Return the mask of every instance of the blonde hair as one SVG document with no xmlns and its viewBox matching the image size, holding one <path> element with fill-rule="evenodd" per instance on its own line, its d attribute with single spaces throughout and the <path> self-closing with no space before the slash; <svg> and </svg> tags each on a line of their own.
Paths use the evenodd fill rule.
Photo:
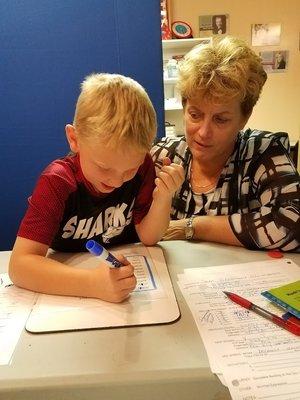
<svg viewBox="0 0 300 400">
<path fill-rule="evenodd" d="M 216 102 L 224 102 L 224 99 L 229 100 L 235 98 L 240 98 L 241 102 L 241 112 L 246 116 L 251 112 L 258 99 L 264 84 L 267 78 L 267 75 L 262 66 L 260 58 L 240 39 L 231 37 L 226 37 L 221 40 L 216 39 L 208 45 L 198 45 L 189 52 L 179 66 L 179 78 L 178 87 L 182 97 L 183 106 L 188 99 L 199 95 Z"/>
<path fill-rule="evenodd" d="M 154 108 L 146 92 L 142 86 L 131 78 L 116 74 L 101 73 L 98 73 L 87 76 L 81 85 L 81 92 L 77 102 L 74 119 L 74 126 L 79 138 L 85 138 L 102 141 L 111 148 L 115 148 L 123 145 L 130 146 L 142 151 L 148 151 L 151 147 L 157 128 L 156 116 Z"/>
</svg>

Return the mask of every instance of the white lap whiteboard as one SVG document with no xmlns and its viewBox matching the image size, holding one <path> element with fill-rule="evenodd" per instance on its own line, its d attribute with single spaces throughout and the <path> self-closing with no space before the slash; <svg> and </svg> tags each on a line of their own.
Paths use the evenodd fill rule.
<svg viewBox="0 0 300 400">
<path fill-rule="evenodd" d="M 34 333 L 101 328 L 168 323 L 175 321 L 180 317 L 180 313 L 175 296 L 162 250 L 158 247 L 146 247 L 140 244 L 135 244 L 114 249 L 128 257 L 134 266 L 138 283 L 136 289 L 127 300 L 119 304 L 111 303 L 100 300 L 75 297 L 39 294 L 37 301 L 26 323 L 26 329 Z M 98 262 L 96 258 L 88 253 L 54 253 L 49 254 L 50 257 L 70 265 L 85 268 L 95 267 Z M 144 264 L 144 258 L 148 261 Z"/>
</svg>

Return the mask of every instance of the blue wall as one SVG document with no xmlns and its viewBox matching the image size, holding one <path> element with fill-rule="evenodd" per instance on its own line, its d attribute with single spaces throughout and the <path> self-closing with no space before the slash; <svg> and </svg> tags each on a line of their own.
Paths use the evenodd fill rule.
<svg viewBox="0 0 300 400">
<path fill-rule="evenodd" d="M 66 123 L 72 122 L 75 104 L 79 93 L 79 86 L 84 77 L 92 72 L 115 72 L 133 77 L 145 87 L 151 98 L 158 114 L 159 126 L 158 137 L 163 135 L 163 99 L 162 68 L 160 33 L 160 11 L 159 0 L 28 0 L 24 1 L 10 0 L 0 2 L 0 115 L 1 121 L 0 144 L 1 148 L 0 163 L 0 176 L 2 187 L 0 198 L 0 251 L 12 248 L 18 226 L 27 206 L 27 200 L 42 169 L 52 160 L 65 154 L 68 150 L 63 128 Z"/>
</svg>

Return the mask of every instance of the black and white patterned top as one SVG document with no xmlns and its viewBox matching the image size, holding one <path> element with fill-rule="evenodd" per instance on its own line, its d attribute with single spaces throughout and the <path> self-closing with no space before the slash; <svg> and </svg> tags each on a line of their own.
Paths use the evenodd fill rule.
<svg viewBox="0 0 300 400">
<path fill-rule="evenodd" d="M 289 156 L 289 141 L 286 133 L 271 133 L 248 129 L 246 132 L 239 132 L 234 150 L 223 169 L 215 189 L 205 194 L 197 194 L 193 192 L 190 183 L 190 168 L 192 157 L 186 142 L 185 138 L 163 138 L 152 148 L 151 153 L 157 169 L 161 168 L 163 157 L 169 157 L 174 163 L 181 164 L 185 170 L 185 180 L 180 189 L 175 193 L 172 204 L 171 219 L 175 220 L 189 217 L 193 215 L 229 215 L 229 222 L 234 233 L 242 244 L 249 249 L 272 249 L 276 248 L 286 251 L 300 251 L 300 186 L 299 175 Z"/>
</svg>

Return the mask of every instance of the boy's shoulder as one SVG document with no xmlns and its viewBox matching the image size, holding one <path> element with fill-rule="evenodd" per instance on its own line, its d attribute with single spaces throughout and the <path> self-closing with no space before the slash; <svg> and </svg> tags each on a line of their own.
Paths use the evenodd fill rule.
<svg viewBox="0 0 300 400">
<path fill-rule="evenodd" d="M 73 190 L 77 185 L 80 178 L 80 174 L 79 161 L 77 155 L 69 155 L 62 158 L 53 161 L 45 168 L 41 174 L 40 178 L 40 182 L 46 182 L 53 187 L 69 186 Z"/>
<path fill-rule="evenodd" d="M 146 153 L 145 158 L 143 162 L 140 166 L 137 173 L 139 175 L 142 177 L 143 177 L 152 169 L 154 169 L 154 163 L 150 154 L 151 153 Z"/>
<path fill-rule="evenodd" d="M 61 158 L 53 160 L 44 170 L 41 174 L 52 175 L 60 174 L 67 175 L 76 172 L 78 164 L 78 156 L 75 154 L 71 154 Z"/>
</svg>

